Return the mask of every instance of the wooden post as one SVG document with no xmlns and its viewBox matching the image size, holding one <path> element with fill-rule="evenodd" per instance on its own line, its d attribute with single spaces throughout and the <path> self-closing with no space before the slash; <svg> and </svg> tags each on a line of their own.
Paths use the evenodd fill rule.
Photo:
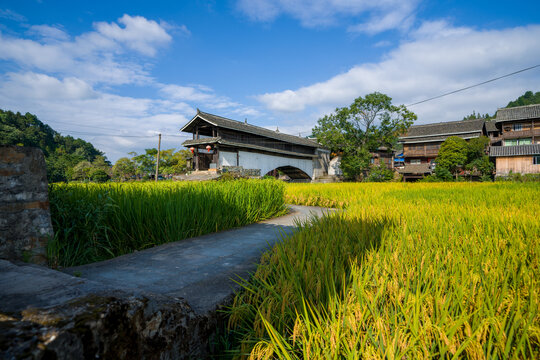
<svg viewBox="0 0 540 360">
<path fill-rule="evenodd" d="M 156 165 L 155 178 L 155 182 L 159 181 L 158 180 L 159 169 L 160 155 L 160 149 L 161 137 L 161 133 L 159 134 L 158 147 L 157 158 Z"/>
<path fill-rule="evenodd" d="M 198 171 L 199 169 L 199 159 L 198 146 L 195 150 L 195 170 Z"/>
</svg>

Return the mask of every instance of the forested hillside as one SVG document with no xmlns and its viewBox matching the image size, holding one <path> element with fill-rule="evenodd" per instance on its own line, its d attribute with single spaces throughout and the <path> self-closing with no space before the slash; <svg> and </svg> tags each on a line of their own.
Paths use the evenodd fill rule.
<svg viewBox="0 0 540 360">
<path fill-rule="evenodd" d="M 6 111 L 0 109 L 0 145 L 9 145 L 32 146 L 41 148 L 44 152 L 47 165 L 47 173 L 49 182 L 57 182 L 71 180 L 76 165 L 83 161 L 94 163 L 103 167 L 109 167 L 110 165 L 104 156 L 102 152 L 98 150 L 90 143 L 80 139 L 76 139 L 70 136 L 63 136 L 54 130 L 49 126 L 41 122 L 35 115 L 29 113 L 23 114 Z"/>
</svg>

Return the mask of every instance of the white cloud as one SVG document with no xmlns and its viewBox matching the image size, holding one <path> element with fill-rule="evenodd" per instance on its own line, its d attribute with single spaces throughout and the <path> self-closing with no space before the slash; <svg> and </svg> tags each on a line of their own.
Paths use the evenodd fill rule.
<svg viewBox="0 0 540 360">
<path fill-rule="evenodd" d="M 64 41 L 69 39 L 69 35 L 65 31 L 58 27 L 46 25 L 34 25 L 29 28 L 29 33 L 37 35 L 47 40 L 62 40 Z"/>
<path fill-rule="evenodd" d="M 412 37 L 390 52 L 379 62 L 355 66 L 346 72 L 335 76 L 326 81 L 306 86 L 298 89 L 260 95 L 257 99 L 270 110 L 287 113 L 349 105 L 354 98 L 375 91 L 386 93 L 394 98 L 395 103 L 411 103 L 467 86 L 523 68 L 533 65 L 532 61 L 540 58 L 540 49 L 537 45 L 540 37 L 540 26 L 536 25 L 499 30 L 480 31 L 470 28 L 455 28 L 443 21 L 425 23 L 416 31 L 412 33 Z M 413 107 L 412 110 L 420 114 L 420 122 L 456 120 L 474 110 L 483 112 L 493 112 L 497 106 L 502 106 L 528 89 L 537 90 L 540 74 L 538 69 L 507 79 Z"/>
<path fill-rule="evenodd" d="M 32 25 L 29 30 L 30 34 L 37 34 L 41 39 L 35 40 L 7 36 L 0 34 L 0 59 L 12 61 L 31 70 L 57 73 L 66 76 L 75 76 L 93 84 L 100 83 L 115 85 L 149 82 L 153 82 L 143 61 L 139 57 L 138 62 L 127 60 L 125 54 L 131 51 L 147 56 L 155 56 L 157 50 L 171 41 L 171 37 L 161 25 L 154 21 L 138 16 L 123 15 L 118 21 L 121 26 L 116 23 L 98 22 L 94 24 L 95 31 L 86 32 L 78 36 L 73 40 L 60 28 L 47 25 Z"/>
<path fill-rule="evenodd" d="M 157 50 L 157 47 L 166 44 L 171 41 L 171 37 L 160 24 L 152 20 L 148 20 L 144 17 L 138 16 L 133 17 L 125 14 L 117 21 L 125 27 L 121 27 L 116 23 L 99 22 L 94 25 L 98 33 L 108 38 L 116 41 L 131 49 L 139 52 L 145 55 L 154 56 Z"/>
<path fill-rule="evenodd" d="M 377 1 L 363 0 L 238 0 L 238 8 L 254 21 L 272 21 L 283 13 L 300 21 L 303 26 L 310 27 L 334 25 L 341 19 L 346 18 L 354 19 L 355 25 L 349 26 L 348 30 L 354 32 L 364 32 L 373 34 L 392 29 L 402 29 L 410 27 L 414 18 L 414 12 L 420 0 L 383 0 Z"/>
<path fill-rule="evenodd" d="M 0 18 L 2 18 L 19 22 L 24 22 L 27 20 L 26 17 L 20 14 L 9 9 L 0 9 Z"/>
</svg>

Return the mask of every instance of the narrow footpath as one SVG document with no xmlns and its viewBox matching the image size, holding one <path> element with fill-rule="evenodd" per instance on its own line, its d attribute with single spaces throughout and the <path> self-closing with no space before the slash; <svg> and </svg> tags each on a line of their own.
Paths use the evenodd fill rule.
<svg viewBox="0 0 540 360">
<path fill-rule="evenodd" d="M 185 299 L 196 313 L 203 314 L 214 309 L 232 295 L 238 286 L 233 279 L 246 278 L 255 270 L 261 254 L 281 238 L 283 234 L 289 234 L 293 231 L 296 221 L 303 221 L 312 216 L 319 216 L 330 210 L 318 207 L 290 206 L 290 213 L 284 216 L 249 225 L 244 227 L 201 236 L 159 246 L 101 262 L 65 269 L 64 272 L 102 284 L 110 288 L 138 293 L 151 293 Z"/>
</svg>

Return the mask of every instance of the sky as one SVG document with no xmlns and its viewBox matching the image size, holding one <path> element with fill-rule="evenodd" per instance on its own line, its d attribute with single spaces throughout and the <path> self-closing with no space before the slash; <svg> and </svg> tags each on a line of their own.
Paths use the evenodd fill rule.
<svg viewBox="0 0 540 360">
<path fill-rule="evenodd" d="M 389 95 L 396 105 L 406 105 L 540 64 L 540 1 L 518 1 L 324 0 L 120 1 L 95 1 L 1 0 L 0 5 L 0 108 L 35 115 L 58 132 L 90 141 L 113 162 L 133 151 L 141 154 L 145 148 L 157 147 L 157 133 L 163 133 L 162 149 L 183 149 L 181 144 L 188 136 L 178 130 L 196 114 L 196 109 L 292 134 L 306 136 L 321 117 L 341 107 L 350 105 L 355 98 L 377 91 Z M 409 107 L 418 115 L 417 124 L 459 120 L 473 111 L 491 114 L 528 90 L 540 92 L 540 67 L 448 96 Z"/>
</svg>

